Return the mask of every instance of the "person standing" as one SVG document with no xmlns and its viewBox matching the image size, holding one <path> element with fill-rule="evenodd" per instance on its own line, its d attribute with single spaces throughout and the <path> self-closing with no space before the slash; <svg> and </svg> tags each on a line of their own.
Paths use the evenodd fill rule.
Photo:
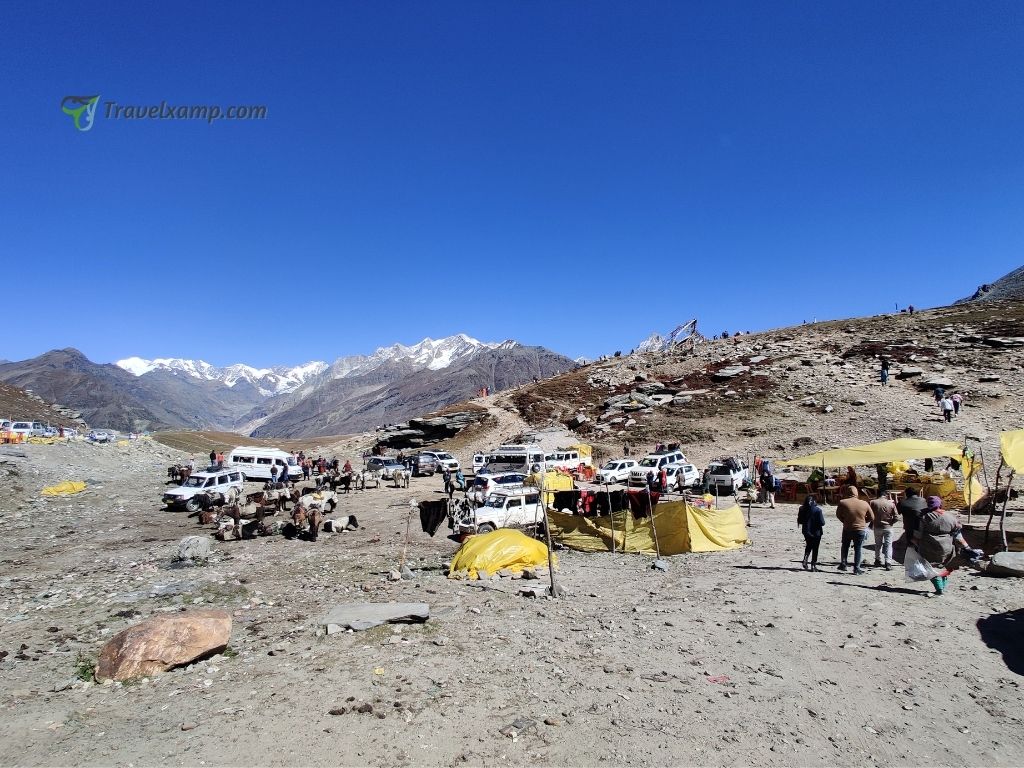
<svg viewBox="0 0 1024 768">
<path fill-rule="evenodd" d="M 272 485 L 276 485 L 278 478 L 278 467 L 275 463 L 271 468 L 270 473 L 271 477 L 270 481 Z"/>
<path fill-rule="evenodd" d="M 952 535 L 959 526 L 957 520 L 942 508 L 942 499 L 937 496 L 930 496 L 927 501 L 927 509 L 921 516 L 916 533 L 914 545 L 921 557 L 938 569 L 938 575 L 931 579 L 936 595 L 943 595 L 950 572 L 948 566 L 954 555 Z"/>
<path fill-rule="evenodd" d="M 442 482 L 443 480 L 444 493 L 451 499 L 454 489 L 452 482 L 452 477 L 450 467 L 445 466 L 442 471 Z"/>
<path fill-rule="evenodd" d="M 798 511 L 797 523 L 800 527 L 805 540 L 805 549 L 802 564 L 804 570 L 818 571 L 817 564 L 819 546 L 822 538 L 825 521 L 823 512 L 813 495 L 808 495 Z M 810 568 L 808 564 L 808 558 L 810 558 Z"/>
<path fill-rule="evenodd" d="M 216 465 L 217 457 L 217 453 L 216 449 L 212 449 L 209 455 L 210 463 L 211 468 Z"/>
<path fill-rule="evenodd" d="M 190 475 L 195 472 L 195 466 L 196 466 L 194 457 L 190 457 L 188 464 L 188 467 Z"/>
<path fill-rule="evenodd" d="M 225 458 L 222 452 L 218 451 L 216 454 L 216 463 L 218 469 L 223 469 Z"/>
<path fill-rule="evenodd" d="M 880 377 L 881 383 L 884 387 L 886 385 L 889 377 L 889 369 L 890 365 L 888 360 L 883 358 L 881 362 L 880 373 Z"/>
<path fill-rule="evenodd" d="M 854 575 L 859 575 L 863 573 L 861 566 L 863 545 L 867 537 L 867 528 L 874 518 L 871 507 L 867 502 L 860 498 L 857 486 L 849 485 L 844 488 L 844 497 L 837 505 L 836 517 L 843 523 L 841 550 L 841 563 L 837 569 L 845 572 L 848 568 L 848 557 L 850 546 L 853 543 L 854 553 Z"/>
<path fill-rule="evenodd" d="M 954 404 L 952 399 L 947 396 L 943 396 L 939 402 L 940 407 L 942 411 L 943 417 L 945 422 L 951 422 L 954 409 Z"/>
<path fill-rule="evenodd" d="M 939 405 L 945 394 L 944 388 L 940 386 L 936 386 L 933 390 L 933 394 L 936 404 Z"/>
<path fill-rule="evenodd" d="M 667 470 L 663 465 L 659 471 L 658 478 L 658 492 L 667 492 Z"/>
<path fill-rule="evenodd" d="M 886 571 L 890 571 L 893 558 L 892 554 L 893 526 L 897 518 L 897 509 L 895 503 L 885 495 L 869 501 L 873 516 L 873 520 L 871 526 L 874 532 L 875 546 L 875 552 L 874 567 L 883 566 Z"/>
<path fill-rule="evenodd" d="M 764 501 L 769 502 L 770 508 L 775 509 L 775 479 L 770 462 L 762 460 L 760 477 L 761 485 L 764 496 Z"/>
</svg>

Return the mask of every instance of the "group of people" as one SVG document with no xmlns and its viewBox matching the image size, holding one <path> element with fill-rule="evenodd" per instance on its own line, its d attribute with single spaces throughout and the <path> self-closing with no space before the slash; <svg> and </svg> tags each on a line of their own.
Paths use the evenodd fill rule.
<svg viewBox="0 0 1024 768">
<path fill-rule="evenodd" d="M 959 549 L 974 560 L 982 553 L 969 547 L 963 535 L 962 527 L 956 514 L 943 509 L 943 500 L 939 496 L 921 497 L 914 488 L 909 488 L 898 506 L 890 499 L 884 496 L 868 501 L 862 499 L 855 484 L 844 487 L 844 497 L 837 505 L 836 516 L 842 524 L 840 571 L 848 571 L 851 545 L 853 550 L 853 575 L 863 574 L 863 550 L 871 530 L 874 534 L 875 548 L 874 566 L 891 570 L 893 562 L 894 524 L 902 517 L 906 546 L 916 550 L 922 559 L 934 566 L 936 575 L 931 580 L 936 595 L 943 595 L 953 558 Z M 826 522 L 823 511 L 812 493 L 806 497 L 798 512 L 797 523 L 805 539 L 805 548 L 802 565 L 805 570 L 818 571 L 818 553 Z"/>
<path fill-rule="evenodd" d="M 946 422 L 950 422 L 954 416 L 958 416 L 965 396 L 958 392 L 950 394 L 946 393 L 943 387 L 935 387 L 933 394 L 936 404 L 941 410 L 943 417 Z"/>
</svg>

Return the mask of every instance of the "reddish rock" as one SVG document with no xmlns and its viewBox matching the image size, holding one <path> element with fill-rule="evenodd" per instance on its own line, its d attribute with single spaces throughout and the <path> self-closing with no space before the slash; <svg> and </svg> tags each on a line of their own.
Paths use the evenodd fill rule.
<svg viewBox="0 0 1024 768">
<path fill-rule="evenodd" d="M 157 674 L 224 650 L 230 639 L 232 620 L 228 613 L 220 610 L 196 610 L 178 614 L 154 617 L 120 632 L 104 645 L 100 652 L 95 677 L 101 681 L 106 679 L 125 680 Z"/>
</svg>

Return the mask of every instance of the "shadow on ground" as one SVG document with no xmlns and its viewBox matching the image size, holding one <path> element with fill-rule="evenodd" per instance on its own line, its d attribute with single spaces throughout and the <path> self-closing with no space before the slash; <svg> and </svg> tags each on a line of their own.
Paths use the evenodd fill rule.
<svg viewBox="0 0 1024 768">
<path fill-rule="evenodd" d="M 977 625 L 981 638 L 988 647 L 1000 652 L 1008 669 L 1018 675 L 1024 675 L 1024 608 L 992 615 L 978 620 Z"/>
</svg>

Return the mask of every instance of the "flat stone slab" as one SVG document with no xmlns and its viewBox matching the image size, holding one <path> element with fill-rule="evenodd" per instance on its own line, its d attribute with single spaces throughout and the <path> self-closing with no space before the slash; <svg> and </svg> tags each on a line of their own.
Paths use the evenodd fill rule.
<svg viewBox="0 0 1024 768">
<path fill-rule="evenodd" d="M 994 575 L 1007 576 L 1024 577 L 1024 552 L 1000 552 L 993 555 L 986 572 Z"/>
<path fill-rule="evenodd" d="M 425 603 L 360 603 L 362 604 L 341 605 L 331 609 L 327 615 L 321 619 L 321 624 L 325 626 L 328 635 L 349 629 L 360 631 L 387 623 L 421 623 L 429 620 L 429 605 Z"/>
</svg>

